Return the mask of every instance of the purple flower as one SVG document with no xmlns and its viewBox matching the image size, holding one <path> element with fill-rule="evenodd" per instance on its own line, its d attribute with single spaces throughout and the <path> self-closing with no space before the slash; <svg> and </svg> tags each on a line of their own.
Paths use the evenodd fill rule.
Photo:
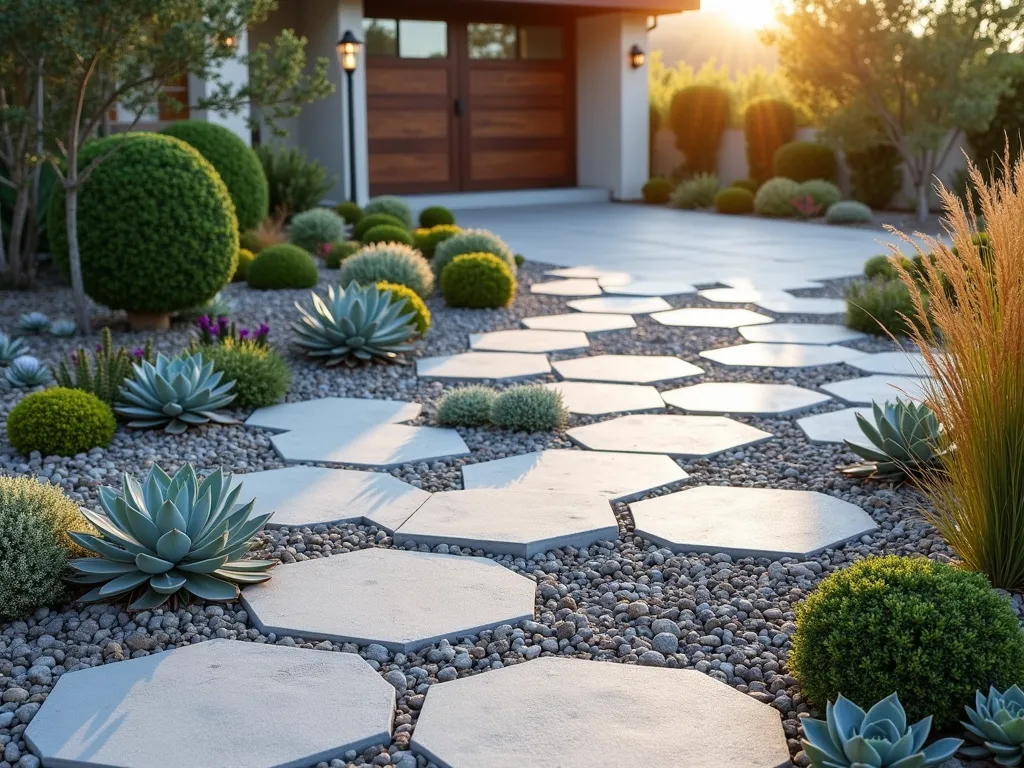
<svg viewBox="0 0 1024 768">
<path fill-rule="evenodd" d="M 139 347 L 133 350 L 132 354 L 135 358 L 140 359 L 145 356 L 145 351 L 143 347 Z"/>
<path fill-rule="evenodd" d="M 201 329 L 209 331 L 210 327 L 210 320 L 208 316 L 204 315 L 197 319 L 196 323 Z"/>
<path fill-rule="evenodd" d="M 261 337 L 269 334 L 270 329 L 268 325 L 262 322 L 256 332 L 257 336 Z"/>
<path fill-rule="evenodd" d="M 103 348 L 101 344 L 97 344 L 95 348 L 96 352 L 101 352 Z"/>
<path fill-rule="evenodd" d="M 238 333 L 239 339 L 244 340 L 248 338 L 250 334 L 250 330 L 242 328 Z"/>
<path fill-rule="evenodd" d="M 222 316 L 218 318 L 217 323 L 221 331 L 227 330 L 229 324 L 229 320 L 226 316 Z"/>
</svg>

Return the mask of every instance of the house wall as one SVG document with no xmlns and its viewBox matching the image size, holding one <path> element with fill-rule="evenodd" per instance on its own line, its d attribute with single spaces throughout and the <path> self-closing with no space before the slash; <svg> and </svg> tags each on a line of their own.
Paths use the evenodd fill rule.
<svg viewBox="0 0 1024 768">
<path fill-rule="evenodd" d="M 280 4 L 269 16 L 267 21 L 249 28 L 248 41 L 250 49 L 254 49 L 261 43 L 272 44 L 273 40 L 282 29 L 291 28 L 301 34 L 301 22 L 299 14 L 302 4 L 297 2 L 286 2 Z M 286 132 L 285 136 L 274 136 L 265 123 L 260 120 L 259 134 L 261 143 L 292 147 L 299 146 L 299 118 L 291 118 L 278 121 L 278 127 Z M 258 109 L 255 116 L 259 119 Z"/>
<path fill-rule="evenodd" d="M 249 126 L 250 108 L 246 106 L 235 113 L 224 113 L 205 110 L 191 110 L 190 118 L 198 120 L 203 120 L 226 127 L 240 137 L 248 145 L 251 141 L 251 131 Z M 237 58 L 219 64 L 218 74 L 222 81 L 238 86 L 243 85 L 248 81 L 248 70 Z M 207 95 L 214 86 L 204 80 L 189 76 L 189 93 L 190 103 L 194 104 Z M 235 43 L 238 56 L 245 56 L 248 51 L 248 35 L 243 33 Z"/>
</svg>

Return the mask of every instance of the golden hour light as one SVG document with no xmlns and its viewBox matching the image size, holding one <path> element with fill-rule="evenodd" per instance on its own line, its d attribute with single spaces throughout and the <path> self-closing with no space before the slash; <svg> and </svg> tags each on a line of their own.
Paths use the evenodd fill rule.
<svg viewBox="0 0 1024 768">
<path fill-rule="evenodd" d="M 773 25 L 778 4 L 776 0 L 701 0 L 701 11 L 720 14 L 733 25 L 750 29 L 759 29 Z"/>
</svg>

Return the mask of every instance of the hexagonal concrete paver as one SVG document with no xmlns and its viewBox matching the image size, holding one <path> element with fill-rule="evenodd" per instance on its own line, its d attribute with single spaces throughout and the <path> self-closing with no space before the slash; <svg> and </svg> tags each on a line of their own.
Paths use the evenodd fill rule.
<svg viewBox="0 0 1024 768">
<path fill-rule="evenodd" d="M 423 461 L 448 459 L 468 455 L 470 451 L 456 429 L 385 424 L 359 429 L 356 424 L 346 428 L 292 431 L 272 436 L 271 443 L 278 453 L 287 463 L 321 463 L 333 465 L 345 465 L 358 468 L 386 468 Z"/>
<path fill-rule="evenodd" d="M 558 268 L 546 271 L 542 274 L 546 276 L 565 278 L 588 279 L 599 279 L 606 276 L 618 274 L 620 273 L 596 268 L 592 266 L 578 266 L 576 267 Z"/>
<path fill-rule="evenodd" d="M 562 768 L 617 768 L 642 764 L 647 768 L 780 768 L 791 763 L 778 711 L 695 670 L 675 670 L 547 656 L 528 663 L 432 686 L 426 697 L 411 744 L 411 749 L 442 768 L 516 768 L 523 766 L 546 766 Z"/>
<path fill-rule="evenodd" d="M 648 415 L 641 414 L 621 417 L 568 430 L 567 435 L 573 442 L 592 450 L 663 454 L 679 457 L 710 457 L 726 451 L 762 442 L 771 438 L 771 434 L 734 420 L 718 416 Z"/>
<path fill-rule="evenodd" d="M 803 558 L 871 532 L 877 528 L 870 516 L 862 509 L 850 503 L 821 493 L 780 489 L 703 486 L 633 503 L 630 507 L 636 524 L 636 533 L 676 552 L 726 553 L 734 557 Z"/>
<path fill-rule="evenodd" d="M 769 311 L 781 314 L 844 314 L 846 310 L 846 303 L 844 299 L 805 297 L 796 297 L 786 294 L 782 294 L 762 298 L 754 303 L 758 306 Z"/>
<path fill-rule="evenodd" d="M 412 486 L 386 473 L 356 471 L 304 466 L 296 466 L 234 476 L 233 486 L 242 485 L 240 504 L 255 498 L 254 514 L 275 513 L 266 527 L 272 528 L 312 526 L 322 524 L 353 522 L 377 526 L 391 533 L 428 499 L 431 494 Z"/>
<path fill-rule="evenodd" d="M 329 397 L 292 403 L 286 403 L 258 409 L 244 422 L 246 426 L 266 429 L 271 431 L 314 430 L 318 431 L 338 427 L 359 427 L 408 421 L 418 417 L 422 410 L 421 404 L 396 401 L 369 399 Z"/>
<path fill-rule="evenodd" d="M 536 377 L 551 372 L 551 367 L 546 356 L 542 354 L 502 352 L 473 352 L 423 358 L 416 360 L 417 376 L 426 379 L 457 380 L 498 380 Z"/>
<path fill-rule="evenodd" d="M 859 370 L 869 373 L 909 376 L 929 376 L 930 372 L 926 365 L 922 354 L 914 352 L 893 351 L 889 352 L 869 354 L 863 354 L 856 359 L 850 361 L 850 365 Z"/>
<path fill-rule="evenodd" d="M 525 558 L 556 548 L 568 546 L 583 547 L 600 540 L 615 540 L 618 535 L 618 525 L 607 498 L 594 494 L 571 494 L 513 489 L 472 489 L 433 494 L 395 533 L 394 542 L 399 547 L 411 541 L 432 546 L 443 543 Z"/>
<path fill-rule="evenodd" d="M 836 324 L 800 323 L 775 323 L 766 325 L 745 326 L 738 329 L 745 340 L 752 342 L 830 345 L 864 338 L 866 334 Z"/>
<path fill-rule="evenodd" d="M 617 330 L 633 329 L 637 326 L 631 315 L 617 314 L 583 313 L 570 313 L 568 314 L 540 316 L 524 318 L 521 322 L 526 328 L 540 330 L 565 331 L 578 331 L 588 333 L 596 333 Z"/>
<path fill-rule="evenodd" d="M 925 388 L 932 379 L 924 377 L 876 374 L 859 378 L 844 380 L 820 386 L 824 390 L 852 405 L 869 405 L 874 402 L 881 404 L 899 398 L 903 400 L 922 401 L 925 397 Z"/>
<path fill-rule="evenodd" d="M 571 413 L 590 415 L 599 415 L 613 413 L 623 413 L 664 409 L 665 405 L 657 389 L 652 386 L 573 381 L 564 381 L 544 384 L 543 386 L 561 392 L 566 406 Z"/>
<path fill-rule="evenodd" d="M 699 297 L 718 303 L 754 304 L 762 299 L 789 295 L 778 289 L 760 289 L 752 287 L 744 287 L 738 288 L 730 287 L 728 288 L 720 288 L 706 289 L 699 292 Z"/>
<path fill-rule="evenodd" d="M 652 318 L 663 325 L 677 327 L 736 328 L 741 326 L 775 322 L 773 318 L 745 309 L 728 309 L 691 307 L 652 314 Z"/>
<path fill-rule="evenodd" d="M 601 278 L 598 282 L 605 293 L 613 295 L 640 296 L 670 296 L 697 293 L 696 287 L 686 282 L 675 280 L 634 280 L 624 281 L 611 278 Z"/>
<path fill-rule="evenodd" d="M 603 382 L 644 384 L 693 376 L 703 373 L 702 369 L 677 357 L 646 355 L 597 355 L 557 361 L 553 364 L 555 371 L 565 379 Z"/>
<path fill-rule="evenodd" d="M 576 297 L 599 296 L 602 292 L 597 280 L 584 278 L 571 278 L 531 284 L 530 290 L 532 294 Z"/>
<path fill-rule="evenodd" d="M 271 580 L 244 588 L 241 601 L 256 626 L 265 633 L 362 644 L 377 643 L 393 651 L 408 653 L 445 638 L 452 639 L 503 623 L 515 624 L 533 616 L 535 583 L 488 559 L 388 549 L 371 548 L 327 558 L 309 560 L 276 569 Z"/>
<path fill-rule="evenodd" d="M 45 766 L 68 768 L 223 768 L 230 765 L 251 768 L 301 768 L 338 758 L 350 750 L 358 751 L 390 741 L 396 691 L 358 655 L 337 653 L 216 639 L 138 658 L 63 674 L 25 731 L 25 738 Z"/>
<path fill-rule="evenodd" d="M 674 486 L 686 480 L 688 476 L 669 456 L 570 450 L 547 450 L 480 463 L 463 465 L 462 471 L 464 488 L 510 488 L 556 492 L 598 494 L 614 501 L 624 501 L 641 496 L 653 489 Z"/>
<path fill-rule="evenodd" d="M 558 331 L 513 329 L 470 334 L 470 348 L 476 351 L 542 353 L 586 348 L 590 345 L 585 333 L 577 331 Z"/>
<path fill-rule="evenodd" d="M 830 400 L 828 396 L 793 385 L 737 382 L 713 382 L 689 386 L 663 393 L 665 403 L 689 412 L 711 414 L 736 413 L 770 415 L 784 415 L 809 408 Z"/>
<path fill-rule="evenodd" d="M 671 305 L 660 297 L 604 296 L 603 296 L 597 298 L 581 299 L 567 302 L 567 306 L 575 311 L 618 314 L 648 314 L 671 309 Z"/>
<path fill-rule="evenodd" d="M 870 445 L 870 441 L 865 436 L 857 423 L 856 414 L 860 413 L 870 419 L 872 418 L 872 408 L 848 408 L 840 410 L 804 417 L 796 421 L 811 443 L 842 443 L 847 440 L 860 445 Z"/>
<path fill-rule="evenodd" d="M 724 365 L 741 366 L 795 368 L 831 365 L 851 361 L 862 356 L 863 353 L 841 346 L 771 343 L 748 343 L 727 347 L 702 351 L 700 356 Z"/>
</svg>

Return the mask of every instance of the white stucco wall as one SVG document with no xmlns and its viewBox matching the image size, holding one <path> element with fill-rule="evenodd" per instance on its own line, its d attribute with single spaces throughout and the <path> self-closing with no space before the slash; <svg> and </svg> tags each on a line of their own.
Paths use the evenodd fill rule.
<svg viewBox="0 0 1024 768">
<path fill-rule="evenodd" d="M 299 12 L 301 3 L 293 2 L 280 3 L 263 23 L 250 27 L 248 37 L 250 49 L 254 49 L 261 43 L 272 44 L 274 39 L 282 29 L 294 29 L 301 35 Z M 261 143 L 295 147 L 299 147 L 299 126 L 298 117 L 278 121 L 278 127 L 287 133 L 283 136 L 274 136 L 262 121 L 260 131 Z"/>
<path fill-rule="evenodd" d="M 246 105 L 236 113 L 223 113 L 206 110 L 191 110 L 190 118 L 222 125 L 231 130 L 249 145 L 251 141 L 251 132 L 248 122 L 250 111 Z M 235 58 L 221 64 L 217 70 L 222 81 L 230 83 L 236 87 L 248 83 L 248 71 L 246 66 Z M 189 99 L 192 104 L 196 104 L 214 87 L 204 80 L 189 76 Z M 248 35 L 243 33 L 235 43 L 238 57 L 246 56 L 248 50 Z"/>
</svg>

